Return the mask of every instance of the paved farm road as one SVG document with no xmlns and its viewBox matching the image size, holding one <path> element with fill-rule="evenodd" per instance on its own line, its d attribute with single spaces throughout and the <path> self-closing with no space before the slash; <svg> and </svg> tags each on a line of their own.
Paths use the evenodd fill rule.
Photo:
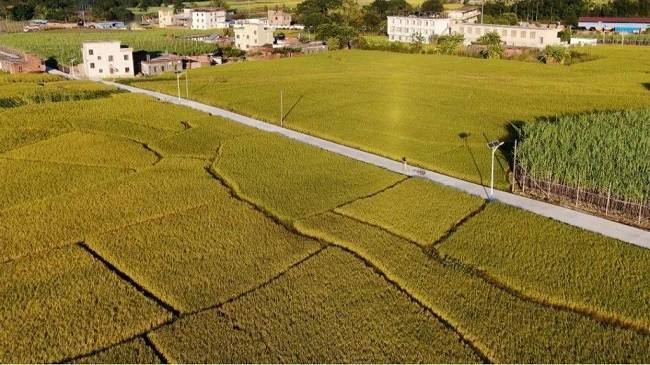
<svg viewBox="0 0 650 365">
<path fill-rule="evenodd" d="M 409 166 L 405 169 L 402 163 L 394 160 L 295 131 L 248 117 L 223 109 L 165 94 L 103 80 L 104 83 L 129 92 L 145 94 L 167 102 L 185 106 L 217 116 L 221 117 L 265 131 L 278 133 L 289 138 L 367 163 L 381 167 L 400 174 L 421 177 L 437 183 L 452 187 L 473 195 L 488 199 L 488 192 L 486 187 L 424 169 Z M 650 249 L 650 232 L 559 206 L 501 191 L 495 191 L 493 199 L 503 203 L 513 206 L 584 229 L 626 242 Z M 53 70 L 49 72 L 68 77 L 68 75 Z"/>
</svg>

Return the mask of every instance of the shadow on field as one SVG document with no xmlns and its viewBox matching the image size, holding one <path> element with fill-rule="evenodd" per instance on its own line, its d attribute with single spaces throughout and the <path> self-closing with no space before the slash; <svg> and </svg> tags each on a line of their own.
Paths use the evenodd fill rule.
<svg viewBox="0 0 650 365">
<path fill-rule="evenodd" d="M 458 134 L 458 136 L 463 142 L 466 149 L 471 158 L 474 165 L 476 169 L 476 171 L 479 177 L 480 183 L 481 185 L 485 185 L 481 171 L 473 153 L 467 142 L 467 140 L 471 135 L 472 134 L 466 132 L 462 132 Z"/>
<path fill-rule="evenodd" d="M 646 90 L 650 91 L 650 83 L 642 83 L 642 84 L 646 89 Z"/>
<path fill-rule="evenodd" d="M 300 95 L 300 96 L 294 103 L 287 111 L 284 115 L 283 118 L 283 120 L 287 121 L 286 120 L 289 115 L 300 102 L 304 97 L 304 95 Z"/>
</svg>

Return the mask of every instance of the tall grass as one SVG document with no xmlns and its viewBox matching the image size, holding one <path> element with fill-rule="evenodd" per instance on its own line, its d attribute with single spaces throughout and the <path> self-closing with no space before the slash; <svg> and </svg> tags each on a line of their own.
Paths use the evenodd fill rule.
<svg viewBox="0 0 650 365">
<path fill-rule="evenodd" d="M 560 116 L 556 119 L 525 125 L 523 129 L 523 142 L 518 154 L 519 162 L 533 177 L 556 181 L 564 184 L 605 191 L 611 189 L 611 193 L 619 197 L 635 201 L 642 202 L 650 196 L 650 109 L 611 111 Z"/>
</svg>

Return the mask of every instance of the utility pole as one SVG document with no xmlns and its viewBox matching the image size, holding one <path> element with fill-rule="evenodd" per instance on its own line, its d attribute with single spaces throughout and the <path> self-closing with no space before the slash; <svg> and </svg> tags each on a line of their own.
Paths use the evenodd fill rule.
<svg viewBox="0 0 650 365">
<path fill-rule="evenodd" d="M 189 78 L 188 80 L 189 72 L 189 68 L 185 73 L 186 78 L 185 82 L 186 94 L 186 98 L 189 99 Z"/>
<path fill-rule="evenodd" d="M 500 146 L 504 144 L 504 142 L 497 140 L 493 141 L 492 141 L 487 144 L 488 146 L 491 150 L 491 176 L 490 189 L 489 200 L 492 200 L 494 191 L 493 187 L 494 179 L 494 165 L 495 153 Z"/>
<path fill-rule="evenodd" d="M 70 68 L 70 72 L 73 79 L 76 79 L 75 75 L 74 62 L 75 61 L 77 60 L 73 58 L 73 59 L 70 60 L 71 64 Z"/>
</svg>

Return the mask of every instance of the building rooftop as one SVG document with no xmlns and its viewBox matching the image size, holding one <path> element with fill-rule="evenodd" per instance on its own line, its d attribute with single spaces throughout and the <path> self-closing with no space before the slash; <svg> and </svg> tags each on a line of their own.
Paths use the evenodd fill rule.
<svg viewBox="0 0 650 365">
<path fill-rule="evenodd" d="M 223 8 L 195 8 L 197 9 L 192 9 L 193 12 L 216 12 L 225 11 L 225 9 Z"/>
<path fill-rule="evenodd" d="M 593 22 L 614 23 L 641 23 L 650 24 L 650 17 L 579 17 L 579 22 Z"/>
<path fill-rule="evenodd" d="M 478 10 L 478 7 L 476 6 L 466 5 L 456 9 L 450 9 L 446 11 L 448 12 L 468 12 Z"/>
<path fill-rule="evenodd" d="M 460 26 L 480 26 L 500 28 L 514 28 L 527 29 L 531 29 L 548 30 L 546 29 L 561 30 L 565 28 L 561 25 L 551 24 L 544 24 L 540 25 L 532 24 L 505 25 L 501 24 L 474 23 L 461 23 Z"/>
</svg>

